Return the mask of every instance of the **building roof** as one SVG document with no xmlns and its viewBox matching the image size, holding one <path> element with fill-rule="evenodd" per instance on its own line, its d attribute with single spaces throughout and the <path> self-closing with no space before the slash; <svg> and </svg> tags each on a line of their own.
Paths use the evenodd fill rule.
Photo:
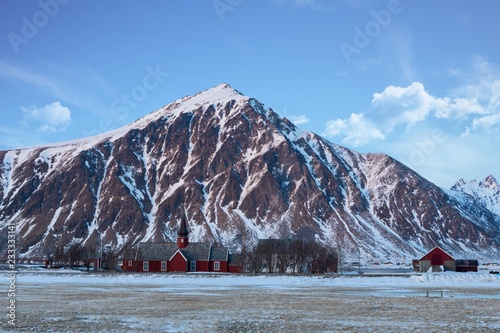
<svg viewBox="0 0 500 333">
<path fill-rule="evenodd" d="M 453 257 L 441 248 L 438 246 L 436 246 L 422 257 L 420 260 L 432 260 L 432 255 L 435 254 L 440 254 L 444 256 L 443 260 L 455 260 Z"/>
<path fill-rule="evenodd" d="M 178 249 L 177 244 L 172 242 L 143 242 L 138 244 L 138 247 L 135 259 L 138 260 L 169 260 Z"/>
<path fill-rule="evenodd" d="M 456 267 L 476 267 L 479 265 L 478 260 L 468 259 L 459 259 L 457 260 L 456 261 Z"/>
<path fill-rule="evenodd" d="M 212 247 L 210 254 L 210 260 L 213 261 L 228 261 L 229 249 L 226 247 Z"/>
<path fill-rule="evenodd" d="M 179 250 L 184 256 L 188 261 L 208 261 L 210 257 L 210 253 L 211 243 L 190 243 L 184 248 Z"/>
<path fill-rule="evenodd" d="M 133 247 L 126 247 L 124 250 L 123 255 L 123 259 L 135 259 L 135 257 L 137 252 L 137 248 Z"/>
<path fill-rule="evenodd" d="M 180 249 L 178 248 L 176 243 L 170 242 L 141 242 L 136 249 L 132 248 L 127 249 L 124 253 L 124 259 L 147 260 L 170 260 L 178 250 L 188 261 L 228 261 L 228 247 L 213 247 L 211 243 L 189 243 L 186 248 Z"/>
</svg>

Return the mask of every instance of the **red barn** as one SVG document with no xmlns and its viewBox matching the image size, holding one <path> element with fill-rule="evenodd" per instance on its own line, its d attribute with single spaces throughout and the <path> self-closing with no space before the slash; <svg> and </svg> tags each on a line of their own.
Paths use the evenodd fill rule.
<svg viewBox="0 0 500 333">
<path fill-rule="evenodd" d="M 136 248 L 129 249 L 124 252 L 122 270 L 126 271 L 143 272 L 228 272 L 236 273 L 242 271 L 241 265 L 237 263 L 238 256 L 230 255 L 227 247 L 214 246 L 212 243 L 189 243 L 186 213 L 184 209 L 177 238 L 177 243 L 169 242 L 143 242 L 138 244 Z"/>
<path fill-rule="evenodd" d="M 455 271 L 455 259 L 450 255 L 438 246 L 436 246 L 419 260 L 419 272 L 426 272 L 430 270 L 434 272 L 440 272 L 446 270 Z"/>
<path fill-rule="evenodd" d="M 449 271 L 465 272 L 472 271 L 476 271 L 477 273 L 478 261 L 476 260 L 466 260 L 468 259 L 455 260 L 453 257 L 438 246 L 436 246 L 419 260 L 413 260 L 414 271 L 425 272 L 430 271 L 434 272 Z"/>
</svg>

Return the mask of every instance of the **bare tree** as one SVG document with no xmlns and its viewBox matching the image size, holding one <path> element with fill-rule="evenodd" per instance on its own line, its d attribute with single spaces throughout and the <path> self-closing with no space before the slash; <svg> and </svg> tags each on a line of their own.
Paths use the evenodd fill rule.
<svg viewBox="0 0 500 333">
<path fill-rule="evenodd" d="M 60 246 L 57 246 L 54 252 L 53 261 L 54 259 L 54 265 L 57 267 L 61 267 L 66 259 L 66 255 L 65 250 L 63 245 L 58 245 Z"/>
<path fill-rule="evenodd" d="M 312 255 L 312 246 L 314 243 L 313 241 L 300 239 L 292 240 L 291 246 L 291 250 L 292 262 L 294 272 L 299 273 L 304 272 L 307 268 L 307 262 L 311 259 Z"/>
<path fill-rule="evenodd" d="M 263 239 L 258 242 L 256 250 L 256 254 L 262 261 L 264 267 L 267 268 L 268 273 L 272 273 L 274 272 L 275 262 L 275 253 L 273 249 L 272 239 Z"/>
<path fill-rule="evenodd" d="M 110 250 L 106 252 L 105 257 L 106 259 L 104 269 L 113 270 L 115 270 L 119 262 L 119 256 L 117 251 L 115 250 Z"/>
<path fill-rule="evenodd" d="M 336 271 L 338 258 L 337 253 L 333 248 L 321 244 L 312 240 L 292 239 L 261 239 L 253 250 L 244 254 L 248 261 L 248 266 L 251 272 L 258 272 L 266 268 L 269 273 L 277 272 L 281 273 L 285 273 L 290 269 L 294 272 L 303 272 L 306 270 L 311 273 L 324 273 L 330 271 Z"/>
<path fill-rule="evenodd" d="M 312 244 L 312 260 L 309 266 L 312 273 L 318 273 L 322 274 L 329 271 L 336 271 L 337 267 L 338 257 L 336 251 L 332 248 L 318 243 Z"/>
<path fill-rule="evenodd" d="M 262 272 L 263 268 L 264 267 L 262 258 L 258 255 L 256 247 L 249 249 L 243 246 L 240 257 L 241 259 L 241 264 L 243 268 L 243 271 L 246 272 L 255 273 Z"/>
<path fill-rule="evenodd" d="M 90 270 L 91 264 L 95 262 L 95 260 L 97 257 L 97 251 L 96 246 L 88 245 L 83 247 L 81 257 L 88 272 Z"/>
<path fill-rule="evenodd" d="M 292 241 L 287 239 L 281 239 L 275 241 L 273 245 L 273 252 L 275 253 L 276 261 L 276 266 L 279 273 L 286 273 L 287 269 L 292 266 L 291 244 Z"/>
<path fill-rule="evenodd" d="M 74 266 L 75 261 L 80 260 L 83 252 L 83 249 L 81 245 L 76 243 L 69 247 L 66 253 L 65 257 L 67 258 L 69 265 L 70 268 L 72 269 Z"/>
</svg>

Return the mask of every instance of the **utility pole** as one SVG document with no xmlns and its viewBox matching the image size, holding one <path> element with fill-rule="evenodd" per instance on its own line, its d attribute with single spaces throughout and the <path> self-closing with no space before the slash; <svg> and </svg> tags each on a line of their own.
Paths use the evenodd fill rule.
<svg viewBox="0 0 500 333">
<path fill-rule="evenodd" d="M 361 252 L 359 246 L 358 249 L 358 273 L 361 274 Z"/>
<path fill-rule="evenodd" d="M 102 266 L 103 252 L 103 244 L 102 235 L 99 236 L 100 242 L 100 251 L 99 266 L 99 270 L 102 270 Z"/>
<path fill-rule="evenodd" d="M 338 251 L 338 262 L 337 264 L 339 269 L 340 267 L 340 272 L 341 276 L 343 274 L 342 267 L 343 266 L 342 259 L 341 249 L 339 244 L 337 245 Z"/>
<path fill-rule="evenodd" d="M 98 256 L 97 257 L 97 261 L 98 260 L 95 267 L 94 266 L 94 270 L 101 270 L 102 262 L 102 236 L 99 232 L 97 235 L 96 243 L 97 249 L 94 248 L 92 256 L 92 261 L 96 262 L 95 261 L 96 258 L 95 258 L 98 253 L 100 255 Z"/>
</svg>

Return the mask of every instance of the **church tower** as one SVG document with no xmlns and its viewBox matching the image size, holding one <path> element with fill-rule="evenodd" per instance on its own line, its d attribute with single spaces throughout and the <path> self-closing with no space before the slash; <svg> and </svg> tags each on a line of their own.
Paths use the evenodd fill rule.
<svg viewBox="0 0 500 333">
<path fill-rule="evenodd" d="M 177 244 L 178 248 L 182 249 L 188 246 L 188 235 L 189 233 L 187 227 L 187 216 L 185 208 L 183 207 L 182 215 L 181 216 L 180 227 L 178 231 Z"/>
</svg>

